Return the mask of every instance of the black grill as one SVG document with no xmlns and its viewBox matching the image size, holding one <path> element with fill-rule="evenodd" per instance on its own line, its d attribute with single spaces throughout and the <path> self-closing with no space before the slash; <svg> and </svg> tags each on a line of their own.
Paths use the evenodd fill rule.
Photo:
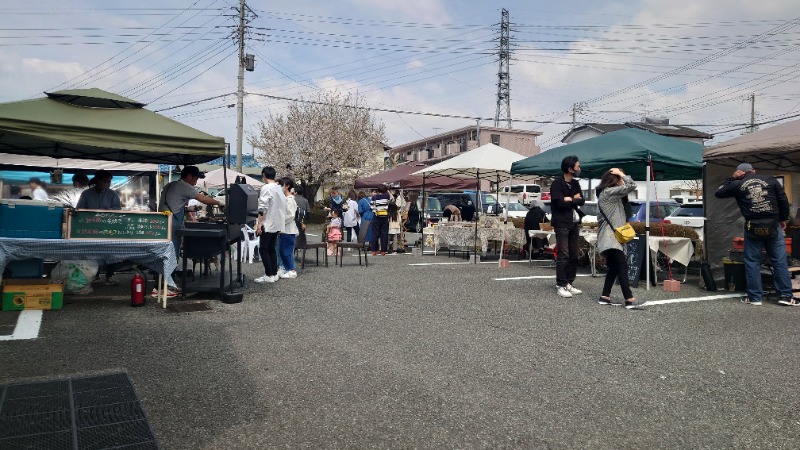
<svg viewBox="0 0 800 450">
<path fill-rule="evenodd" d="M 114 448 L 137 449 L 159 449 L 158 444 L 127 374 L 119 373 L 101 376 L 73 378 L 44 382 L 0 386 L 0 449 L 105 449 Z"/>
</svg>

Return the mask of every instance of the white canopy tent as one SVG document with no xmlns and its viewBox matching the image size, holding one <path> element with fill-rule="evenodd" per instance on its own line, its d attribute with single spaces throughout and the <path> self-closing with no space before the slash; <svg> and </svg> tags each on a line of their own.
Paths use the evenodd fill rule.
<svg viewBox="0 0 800 450">
<path fill-rule="evenodd" d="M 206 173 L 205 178 L 200 180 L 198 184 L 202 187 L 207 188 L 220 189 L 228 186 L 233 183 L 237 177 L 244 176 L 246 184 L 259 189 L 264 183 L 251 177 L 230 169 L 220 168 Z"/>
<path fill-rule="evenodd" d="M 412 175 L 423 175 L 423 180 L 428 177 L 441 176 L 456 178 L 476 178 L 476 201 L 480 202 L 480 180 L 483 178 L 494 181 L 499 189 L 500 182 L 512 180 L 511 167 L 513 163 L 526 158 L 525 156 L 491 143 L 487 143 L 479 147 L 413 173 Z M 507 224 L 508 197 L 507 196 L 504 214 L 504 225 Z M 501 246 L 501 253 L 504 249 L 505 239 L 505 230 L 504 228 Z M 475 238 L 477 242 L 477 220 L 475 230 Z M 482 212 L 479 204 L 475 207 Z"/>
</svg>

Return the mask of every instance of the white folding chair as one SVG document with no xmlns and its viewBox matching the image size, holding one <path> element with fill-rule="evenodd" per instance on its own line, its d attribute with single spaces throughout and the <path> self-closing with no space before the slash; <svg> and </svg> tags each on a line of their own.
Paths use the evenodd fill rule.
<svg viewBox="0 0 800 450">
<path fill-rule="evenodd" d="M 241 255 L 241 261 L 243 261 L 247 258 L 249 263 L 253 263 L 253 257 L 257 254 L 257 250 L 259 246 L 259 238 L 255 236 L 255 232 L 252 228 L 245 224 L 242 229 L 243 237 L 243 242 L 246 246 L 246 251 L 243 251 Z"/>
</svg>

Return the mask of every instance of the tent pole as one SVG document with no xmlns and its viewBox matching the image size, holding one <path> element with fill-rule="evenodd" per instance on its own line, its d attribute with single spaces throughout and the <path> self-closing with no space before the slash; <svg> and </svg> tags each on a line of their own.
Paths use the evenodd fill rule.
<svg viewBox="0 0 800 450">
<path fill-rule="evenodd" d="M 475 215 L 474 238 L 473 247 L 475 256 L 474 263 L 477 264 L 478 260 L 477 246 L 478 240 L 478 219 L 483 213 L 482 208 L 478 207 L 480 206 L 479 200 L 481 196 L 480 189 L 480 172 L 478 169 L 476 172 L 476 205 L 474 205 L 476 210 Z"/>
<path fill-rule="evenodd" d="M 646 201 L 645 205 L 646 209 L 645 214 L 645 259 L 646 281 L 646 290 L 650 290 L 650 279 L 649 275 L 650 267 L 650 251 L 649 247 L 650 227 L 650 191 L 652 187 L 651 178 L 650 165 L 649 163 L 651 159 L 648 154 L 648 160 L 646 168 Z"/>
<path fill-rule="evenodd" d="M 504 249 L 506 233 L 508 218 L 508 209 L 510 194 L 510 188 L 506 200 L 505 209 L 503 212 L 504 219 L 503 226 L 501 245 L 501 253 L 500 258 L 498 262 L 498 267 L 501 267 L 501 262 L 503 258 L 504 254 Z M 499 174 L 497 175 L 498 181 L 497 196 L 499 205 L 499 194 L 500 190 L 499 185 Z M 511 186 L 513 182 L 513 175 L 511 173 L 508 185 Z"/>
<path fill-rule="evenodd" d="M 707 173 L 707 162 L 703 160 L 702 167 L 702 190 L 703 202 L 702 200 L 704 214 L 707 218 L 705 211 L 707 211 L 707 192 L 708 192 L 706 179 Z M 707 262 L 708 260 L 708 251 L 707 247 L 708 237 L 706 222 L 708 220 L 704 220 L 703 227 L 703 260 Z"/>
<path fill-rule="evenodd" d="M 421 214 L 420 219 L 425 225 L 426 223 L 427 208 L 426 203 L 426 174 L 423 174 L 422 183 L 422 196 L 421 203 L 422 209 L 420 213 Z M 424 256 L 425 238 L 424 232 L 421 237 L 421 255 L 419 256 Z M 436 251 L 436 243 L 434 238 L 434 254 Z"/>
</svg>

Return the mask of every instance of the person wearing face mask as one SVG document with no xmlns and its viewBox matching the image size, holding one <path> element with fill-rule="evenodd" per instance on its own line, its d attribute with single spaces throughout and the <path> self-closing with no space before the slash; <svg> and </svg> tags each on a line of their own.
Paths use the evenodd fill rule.
<svg viewBox="0 0 800 450">
<path fill-rule="evenodd" d="M 557 295 L 567 298 L 583 293 L 572 285 L 576 277 L 579 254 L 579 234 L 581 218 L 585 215 L 579 207 L 586 201 L 582 198 L 580 185 L 577 179 L 580 175 L 580 162 L 576 156 L 568 156 L 562 159 L 561 167 L 563 175 L 555 178 L 551 186 L 551 222 L 556 234 L 556 240 L 558 249 L 556 267 Z"/>
</svg>

